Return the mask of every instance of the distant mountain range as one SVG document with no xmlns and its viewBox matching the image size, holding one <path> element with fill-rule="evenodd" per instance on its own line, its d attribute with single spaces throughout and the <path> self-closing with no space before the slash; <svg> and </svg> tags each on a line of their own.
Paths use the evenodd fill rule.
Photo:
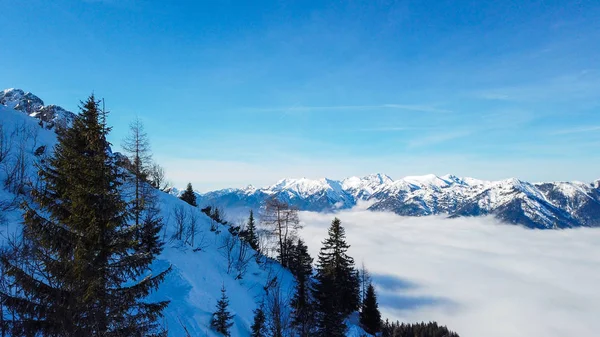
<svg viewBox="0 0 600 337">
<path fill-rule="evenodd" d="M 396 180 L 382 174 L 375 174 L 364 177 L 351 177 L 340 181 L 328 179 L 284 179 L 271 186 L 263 188 L 248 187 L 241 189 L 225 189 L 197 195 L 200 205 L 216 205 L 231 209 L 259 209 L 268 198 L 274 197 L 302 210 L 328 212 L 351 208 L 364 201 L 371 211 L 389 211 L 406 216 L 444 215 L 451 217 L 492 215 L 505 222 L 539 229 L 581 227 L 600 227 L 600 179 L 591 183 L 568 182 L 531 183 L 512 178 L 499 181 L 487 181 L 470 178 L 462 178 L 452 175 L 439 176 L 433 175 L 411 176 Z M 41 99 L 33 94 L 19 89 L 7 89 L 0 92 L 0 104 L 38 119 L 41 126 L 48 129 L 55 129 L 59 126 L 68 126 L 72 121 L 75 114 L 55 105 L 45 105 Z"/>
<path fill-rule="evenodd" d="M 216 205 L 228 208 L 249 208 L 258 209 L 269 198 L 275 197 L 303 210 L 325 212 L 352 208 L 362 201 L 367 203 L 369 211 L 390 211 L 403 216 L 418 216 L 441 215 L 452 217 L 493 215 L 504 222 L 542 229 L 580 227 L 600 227 L 600 180 L 592 183 L 569 182 L 530 183 L 513 178 L 499 181 L 487 181 L 470 178 L 462 178 L 452 175 L 438 176 L 434 175 L 410 176 L 395 180 L 384 174 L 374 174 L 364 177 L 351 177 L 340 181 L 328 179 L 284 179 L 271 186 L 263 188 L 248 187 L 241 189 L 227 189 L 210 192 L 198 195 L 200 205 Z"/>
</svg>

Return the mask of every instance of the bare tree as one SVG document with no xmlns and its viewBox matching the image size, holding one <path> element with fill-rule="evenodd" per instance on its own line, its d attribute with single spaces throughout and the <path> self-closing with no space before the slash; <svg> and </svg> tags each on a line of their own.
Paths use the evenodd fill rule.
<svg viewBox="0 0 600 337">
<path fill-rule="evenodd" d="M 173 216 L 175 223 L 176 228 L 174 233 L 173 238 L 177 240 L 182 240 L 186 229 L 188 214 L 186 208 L 182 205 L 177 205 L 173 210 Z"/>
<path fill-rule="evenodd" d="M 149 180 L 153 187 L 165 192 L 171 189 L 171 183 L 167 181 L 165 172 L 163 167 L 157 163 L 153 163 L 149 168 L 148 175 Z"/>
<path fill-rule="evenodd" d="M 187 218 L 188 222 L 186 239 L 185 242 L 191 246 L 194 247 L 195 242 L 195 238 L 198 232 L 198 224 L 199 216 L 196 210 L 195 209 L 190 212 L 188 217 Z"/>
<path fill-rule="evenodd" d="M 289 254 L 286 243 L 296 235 L 298 230 L 302 228 L 300 224 L 297 208 L 291 207 L 286 203 L 273 198 L 267 200 L 261 218 L 261 224 L 276 238 L 278 245 L 279 261 L 283 266 L 288 266 L 289 262 Z"/>
<path fill-rule="evenodd" d="M 236 240 L 239 246 L 236 263 L 235 262 L 235 267 L 237 271 L 236 279 L 242 279 L 247 271 L 248 264 L 252 260 L 253 256 L 250 246 L 246 243 L 240 240 Z"/>
<path fill-rule="evenodd" d="M 359 273 L 360 289 L 359 293 L 360 303 L 361 307 L 363 306 L 364 300 L 366 296 L 368 286 L 371 284 L 371 278 L 370 274 L 366 268 L 364 262 L 363 263 L 362 261 L 360 270 L 357 272 Z"/>
<path fill-rule="evenodd" d="M 145 206 L 146 196 L 143 186 L 147 180 L 149 166 L 151 162 L 150 144 L 142 123 L 137 117 L 129 126 L 130 132 L 121 145 L 126 152 L 130 163 L 129 169 L 133 175 L 135 194 L 133 200 L 133 211 L 135 223 L 139 227 L 141 214 Z"/>
<path fill-rule="evenodd" d="M 276 337 L 292 336 L 291 321 L 291 317 L 289 309 L 290 305 L 289 300 L 291 294 L 283 294 L 281 285 L 278 282 L 267 295 L 266 300 L 266 308 L 268 315 L 268 325 L 270 332 L 270 336 Z"/>
<path fill-rule="evenodd" d="M 227 273 L 229 274 L 231 271 L 235 261 L 235 257 L 234 250 L 236 246 L 236 239 L 230 235 L 226 235 L 222 237 L 221 246 L 218 248 L 221 249 L 221 254 L 226 258 L 227 264 Z"/>
<path fill-rule="evenodd" d="M 13 145 L 14 135 L 14 133 L 10 133 L 5 129 L 3 124 L 0 123 L 0 163 L 3 163 L 8 156 L 10 152 Z"/>
</svg>

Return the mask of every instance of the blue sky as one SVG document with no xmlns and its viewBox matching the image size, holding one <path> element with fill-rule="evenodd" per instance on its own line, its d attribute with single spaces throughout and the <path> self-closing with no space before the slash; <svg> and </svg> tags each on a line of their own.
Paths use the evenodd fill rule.
<svg viewBox="0 0 600 337">
<path fill-rule="evenodd" d="M 594 1 L 247 1 L 1 0 L 0 86 L 32 91 L 50 104 L 57 104 L 71 110 L 92 91 L 105 98 L 114 130 L 111 141 L 117 146 L 126 133 L 128 123 L 139 115 L 150 135 L 156 159 L 167 169 L 168 176 L 178 187 L 191 180 L 198 190 L 253 184 L 266 185 L 285 177 L 336 178 L 382 172 L 394 177 L 432 173 L 498 179 L 515 176 L 527 180 L 590 180 L 600 178 L 600 5 Z"/>
</svg>

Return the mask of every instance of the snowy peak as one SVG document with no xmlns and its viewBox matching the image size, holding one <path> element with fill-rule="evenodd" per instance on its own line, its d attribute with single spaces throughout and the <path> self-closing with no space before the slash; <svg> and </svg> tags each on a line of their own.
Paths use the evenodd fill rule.
<svg viewBox="0 0 600 337">
<path fill-rule="evenodd" d="M 49 129 L 56 127 L 65 127 L 71 124 L 75 115 L 71 112 L 66 110 L 59 106 L 53 105 L 44 105 L 44 102 L 37 96 L 29 92 L 25 92 L 20 89 L 11 88 L 0 91 L 0 104 L 15 110 L 20 111 L 40 120 L 40 124 Z"/>
<path fill-rule="evenodd" d="M 369 209 L 375 211 L 389 211 L 406 216 L 446 215 L 451 216 L 475 216 L 492 215 L 509 223 L 519 224 L 534 228 L 558 228 L 584 226 L 600 226 L 600 180 L 588 185 L 578 182 L 538 183 L 534 184 L 514 178 L 497 181 L 489 181 L 466 177 L 462 178 L 451 174 L 440 176 L 432 174 L 417 176 L 407 176 L 395 181 L 385 174 L 373 174 L 363 177 L 353 176 L 340 181 L 328 179 L 283 179 L 273 185 L 263 188 L 230 189 L 207 193 L 200 196 L 201 202 L 207 204 L 219 204 L 227 207 L 260 208 L 267 198 L 275 197 L 303 210 L 316 211 L 331 211 L 353 207 L 361 200 L 367 200 L 372 203 Z"/>
</svg>

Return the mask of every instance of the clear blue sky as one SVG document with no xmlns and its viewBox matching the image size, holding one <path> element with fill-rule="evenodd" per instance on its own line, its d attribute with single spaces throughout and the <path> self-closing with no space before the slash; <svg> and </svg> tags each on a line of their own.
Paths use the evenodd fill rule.
<svg viewBox="0 0 600 337">
<path fill-rule="evenodd" d="M 0 85 L 33 92 L 50 104 L 57 104 L 71 110 L 92 91 L 105 98 L 114 130 L 111 141 L 117 146 L 126 133 L 129 121 L 139 115 L 149 132 L 155 154 L 177 186 L 191 180 L 198 190 L 250 184 L 265 185 L 284 177 L 336 178 L 382 172 L 394 177 L 431 173 L 497 179 L 515 176 L 527 180 L 593 180 L 600 176 L 600 1 L 321 1 L 260 1 L 0 0 Z"/>
</svg>

